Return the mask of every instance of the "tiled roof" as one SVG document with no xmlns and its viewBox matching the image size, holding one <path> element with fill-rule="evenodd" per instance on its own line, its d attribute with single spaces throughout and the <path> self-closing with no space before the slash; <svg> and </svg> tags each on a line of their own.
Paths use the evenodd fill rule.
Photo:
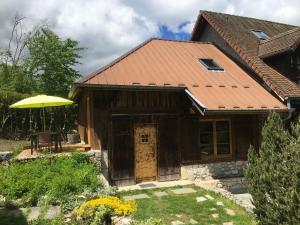
<svg viewBox="0 0 300 225">
<path fill-rule="evenodd" d="M 270 37 L 283 33 L 295 28 L 295 26 L 278 23 L 246 17 L 236 16 L 220 13 L 201 11 L 192 33 L 191 40 L 196 41 L 198 37 L 197 36 L 202 28 L 201 24 L 205 20 L 210 24 L 231 47 L 249 66 L 276 94 L 282 98 L 289 97 L 300 97 L 300 90 L 295 83 L 291 81 L 283 75 L 267 65 L 258 55 L 258 49 L 260 41 L 257 38 L 251 31 L 252 29 L 261 30 Z"/>
<path fill-rule="evenodd" d="M 85 85 L 90 85 L 122 87 L 135 87 L 182 88 L 188 90 L 197 101 L 197 103 L 207 110 L 242 110 L 253 111 L 257 110 L 286 109 L 286 106 L 273 96 L 254 80 L 234 62 L 221 51 L 211 43 L 186 42 L 181 41 L 154 39 L 150 39 L 107 66 L 86 77 L 78 82 Z M 225 70 L 223 71 L 209 71 L 197 60 L 200 58 L 211 58 Z"/>
<path fill-rule="evenodd" d="M 272 56 L 291 50 L 295 50 L 298 46 L 300 43 L 300 27 L 298 27 L 283 33 L 276 35 L 269 39 L 261 42 L 259 45 L 259 54 L 258 52 L 259 57 L 264 58 Z"/>
</svg>

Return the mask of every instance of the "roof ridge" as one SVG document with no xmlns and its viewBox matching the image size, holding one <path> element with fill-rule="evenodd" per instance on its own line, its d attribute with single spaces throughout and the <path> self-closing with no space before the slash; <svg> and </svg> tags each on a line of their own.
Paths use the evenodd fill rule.
<svg viewBox="0 0 300 225">
<path fill-rule="evenodd" d="M 277 39 L 288 35 L 295 32 L 300 31 L 300 27 L 295 27 L 297 28 L 294 28 L 285 32 L 278 34 L 274 36 L 267 40 L 262 40 L 260 43 L 260 45 L 264 44 Z"/>
<path fill-rule="evenodd" d="M 213 44 L 212 42 L 208 41 L 202 42 L 196 41 L 186 40 L 170 39 L 155 37 L 151 38 L 154 40 L 166 41 L 179 42 L 187 43 L 202 44 Z"/>
<path fill-rule="evenodd" d="M 230 14 L 229 13 L 217 12 L 205 10 L 200 10 L 201 15 L 202 13 L 213 14 L 219 14 L 228 16 L 237 17 L 241 17 L 241 18 L 257 20 L 265 22 L 273 23 L 277 24 L 286 25 L 290 26 L 299 27 L 299 26 L 291 24 L 290 24 L 279 22 L 263 19 L 255 18 L 256 17 L 245 16 Z"/>
</svg>

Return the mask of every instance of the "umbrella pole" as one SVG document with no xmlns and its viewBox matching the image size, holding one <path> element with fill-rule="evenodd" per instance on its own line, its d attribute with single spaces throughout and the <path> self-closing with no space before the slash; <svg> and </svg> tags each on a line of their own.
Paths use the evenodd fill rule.
<svg viewBox="0 0 300 225">
<path fill-rule="evenodd" d="M 45 122 L 45 108 L 43 106 L 43 128 L 44 132 L 46 130 L 45 127 L 46 129 L 45 125 L 46 127 Z"/>
</svg>

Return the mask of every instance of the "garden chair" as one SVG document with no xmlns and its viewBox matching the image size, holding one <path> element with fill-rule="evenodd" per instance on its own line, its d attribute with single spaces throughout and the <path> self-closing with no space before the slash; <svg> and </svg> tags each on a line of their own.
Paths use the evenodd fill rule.
<svg viewBox="0 0 300 225">
<path fill-rule="evenodd" d="M 40 151 L 42 147 L 48 147 L 48 148 L 51 152 L 52 142 L 52 138 L 50 132 L 40 132 L 39 134 L 38 132 L 37 142 L 37 146 Z"/>
</svg>

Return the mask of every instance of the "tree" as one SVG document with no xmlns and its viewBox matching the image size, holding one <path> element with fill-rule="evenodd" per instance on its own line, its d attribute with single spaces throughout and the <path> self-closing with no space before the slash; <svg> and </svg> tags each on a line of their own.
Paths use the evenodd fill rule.
<svg viewBox="0 0 300 225">
<path fill-rule="evenodd" d="M 80 77 L 79 73 L 74 68 L 75 65 L 79 63 L 78 60 L 81 56 L 77 53 L 83 48 L 78 47 L 78 42 L 70 39 L 62 40 L 53 32 L 47 28 L 41 28 L 34 33 L 28 40 L 28 44 L 29 56 L 25 59 L 26 73 L 33 77 L 36 82 L 36 91 L 39 92 L 51 95 L 57 95 L 66 97 L 69 91 L 70 87 L 77 78 Z"/>
<path fill-rule="evenodd" d="M 300 220 L 300 157 L 300 123 L 293 125 L 290 132 L 284 129 L 283 121 L 277 113 L 272 112 L 268 117 L 266 122 L 262 130 L 262 141 L 258 153 L 251 146 L 248 156 L 248 164 L 245 173 L 249 191 L 253 198 L 253 203 L 255 207 L 254 211 L 260 224 L 266 225 L 281 224 L 297 224 Z"/>
</svg>

